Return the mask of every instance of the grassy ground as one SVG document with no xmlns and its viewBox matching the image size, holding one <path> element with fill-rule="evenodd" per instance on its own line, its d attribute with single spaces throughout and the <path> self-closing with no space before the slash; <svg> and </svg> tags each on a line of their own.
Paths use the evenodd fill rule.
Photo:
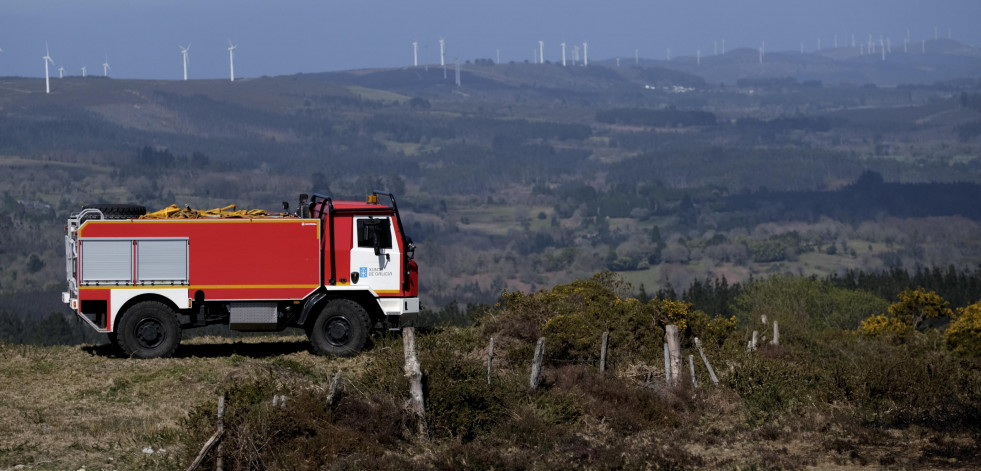
<svg viewBox="0 0 981 471">
<path fill-rule="evenodd" d="M 956 411 L 977 414 L 977 377 L 926 345 L 895 345 L 863 342 L 847 335 L 834 335 L 814 344 L 788 330 L 785 347 L 766 346 L 753 355 L 729 347 L 708 351 L 722 382 L 712 387 L 699 363 L 697 375 L 702 387 L 696 390 L 685 381 L 675 388 L 665 388 L 658 357 L 646 359 L 628 346 L 627 331 L 613 329 L 610 372 L 600 375 L 592 360 L 574 360 L 549 349 L 543 383 L 535 392 L 527 389 L 529 342 L 525 315 L 541 316 L 542 305 L 530 300 L 526 308 L 505 307 L 486 317 L 478 327 L 450 328 L 418 336 L 420 357 L 426 376 L 428 440 L 417 436 L 413 417 L 401 407 L 407 397 L 400 338 L 375 338 L 373 349 L 351 360 L 314 357 L 301 336 L 263 337 L 236 340 L 202 337 L 185 341 L 174 359 L 142 360 L 119 358 L 107 346 L 45 347 L 0 344 L 0 438 L 0 469 L 78 470 L 185 469 L 213 430 L 218 393 L 229 397 L 224 449 L 226 469 L 856 469 L 968 469 L 981 465 L 981 433 Z M 487 386 L 483 362 L 488 334 L 498 339 L 493 386 Z M 338 369 L 345 373 L 342 397 L 332 408 L 325 399 L 329 380 Z M 288 395 L 287 408 L 272 408 L 272 394 Z M 952 379 L 956 384 L 946 393 L 939 386 Z M 739 330 L 732 337 L 734 346 L 744 343 Z M 925 357 L 910 362 L 912 352 Z"/>
<path fill-rule="evenodd" d="M 205 337 L 190 339 L 180 347 L 177 358 L 150 360 L 135 360 L 117 357 L 107 346 L 46 347 L 0 344 L 0 391 L 4 392 L 0 406 L 0 469 L 23 465 L 30 469 L 179 469 L 190 463 L 185 457 L 197 453 L 182 448 L 182 422 L 192 408 L 217 403 L 217 393 L 226 383 L 264 376 L 294 376 L 302 370 L 310 384 L 325 383 L 338 368 L 349 368 L 359 360 L 331 360 L 309 354 L 305 337 L 266 337 L 235 340 Z"/>
</svg>

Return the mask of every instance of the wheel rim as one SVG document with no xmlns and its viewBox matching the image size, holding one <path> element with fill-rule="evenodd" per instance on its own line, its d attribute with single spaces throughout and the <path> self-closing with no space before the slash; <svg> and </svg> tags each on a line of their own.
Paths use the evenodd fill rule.
<svg viewBox="0 0 981 471">
<path fill-rule="evenodd" d="M 344 317 L 335 317 L 330 319 L 325 323 L 324 328 L 325 339 L 332 345 L 337 346 L 344 346 L 350 338 L 351 330 L 351 325 Z"/>
<path fill-rule="evenodd" d="M 135 331 L 135 339 L 141 348 L 150 349 L 155 348 L 163 343 L 165 336 L 163 325 L 157 319 L 142 319 L 137 325 Z"/>
</svg>

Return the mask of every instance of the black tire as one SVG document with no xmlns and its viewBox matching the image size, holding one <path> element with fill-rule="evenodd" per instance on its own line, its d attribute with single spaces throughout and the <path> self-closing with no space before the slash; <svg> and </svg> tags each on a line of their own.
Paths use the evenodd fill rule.
<svg viewBox="0 0 981 471">
<path fill-rule="evenodd" d="M 92 205 L 86 205 L 81 209 L 96 209 L 102 212 L 106 219 L 128 219 L 137 218 L 147 213 L 145 206 L 132 204 L 94 204 Z"/>
<path fill-rule="evenodd" d="M 369 317 L 364 307 L 354 301 L 346 299 L 335 299 L 328 302 L 312 324 L 307 330 L 312 349 L 316 354 L 346 357 L 358 354 L 364 347 L 367 340 L 370 328 Z"/>
<path fill-rule="evenodd" d="M 181 338 L 181 330 L 179 321 L 175 312 L 163 303 L 155 301 L 145 301 L 134 305 L 127 310 L 117 324 L 116 333 L 116 343 L 127 357 L 145 359 L 170 357 L 179 345 Z"/>
</svg>

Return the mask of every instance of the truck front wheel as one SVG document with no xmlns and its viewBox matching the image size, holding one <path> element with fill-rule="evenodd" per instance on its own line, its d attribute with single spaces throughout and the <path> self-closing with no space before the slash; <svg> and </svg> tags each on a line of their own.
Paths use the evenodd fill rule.
<svg viewBox="0 0 981 471">
<path fill-rule="evenodd" d="M 347 356 L 353 356 L 362 350 L 367 340 L 369 331 L 369 317 L 365 309 L 357 302 L 346 299 L 335 299 L 328 302 L 311 326 L 307 330 L 311 345 L 315 353 L 322 355 Z"/>
<path fill-rule="evenodd" d="M 134 305 L 125 312 L 117 324 L 116 335 L 116 343 L 128 357 L 145 359 L 170 357 L 179 345 L 181 338 L 181 331 L 179 321 L 173 310 L 163 303 L 154 301 L 145 301 Z"/>
</svg>

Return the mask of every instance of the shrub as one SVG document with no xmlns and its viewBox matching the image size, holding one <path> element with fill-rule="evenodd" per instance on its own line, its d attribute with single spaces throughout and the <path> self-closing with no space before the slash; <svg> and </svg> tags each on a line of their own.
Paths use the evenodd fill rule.
<svg viewBox="0 0 981 471">
<path fill-rule="evenodd" d="M 899 300 L 888 307 L 888 313 L 871 316 L 862 322 L 858 331 L 867 336 L 874 337 L 886 334 L 891 335 L 904 335 L 913 331 L 919 331 L 925 329 L 927 320 L 943 317 L 952 317 L 953 312 L 949 307 L 949 303 L 932 290 L 928 292 L 921 287 L 914 290 L 906 289 L 898 295 Z"/>
<path fill-rule="evenodd" d="M 981 301 L 966 307 L 958 309 L 955 317 L 945 332 L 945 338 L 948 348 L 955 354 L 965 356 L 972 356 L 976 357 L 981 356 Z"/>
</svg>

